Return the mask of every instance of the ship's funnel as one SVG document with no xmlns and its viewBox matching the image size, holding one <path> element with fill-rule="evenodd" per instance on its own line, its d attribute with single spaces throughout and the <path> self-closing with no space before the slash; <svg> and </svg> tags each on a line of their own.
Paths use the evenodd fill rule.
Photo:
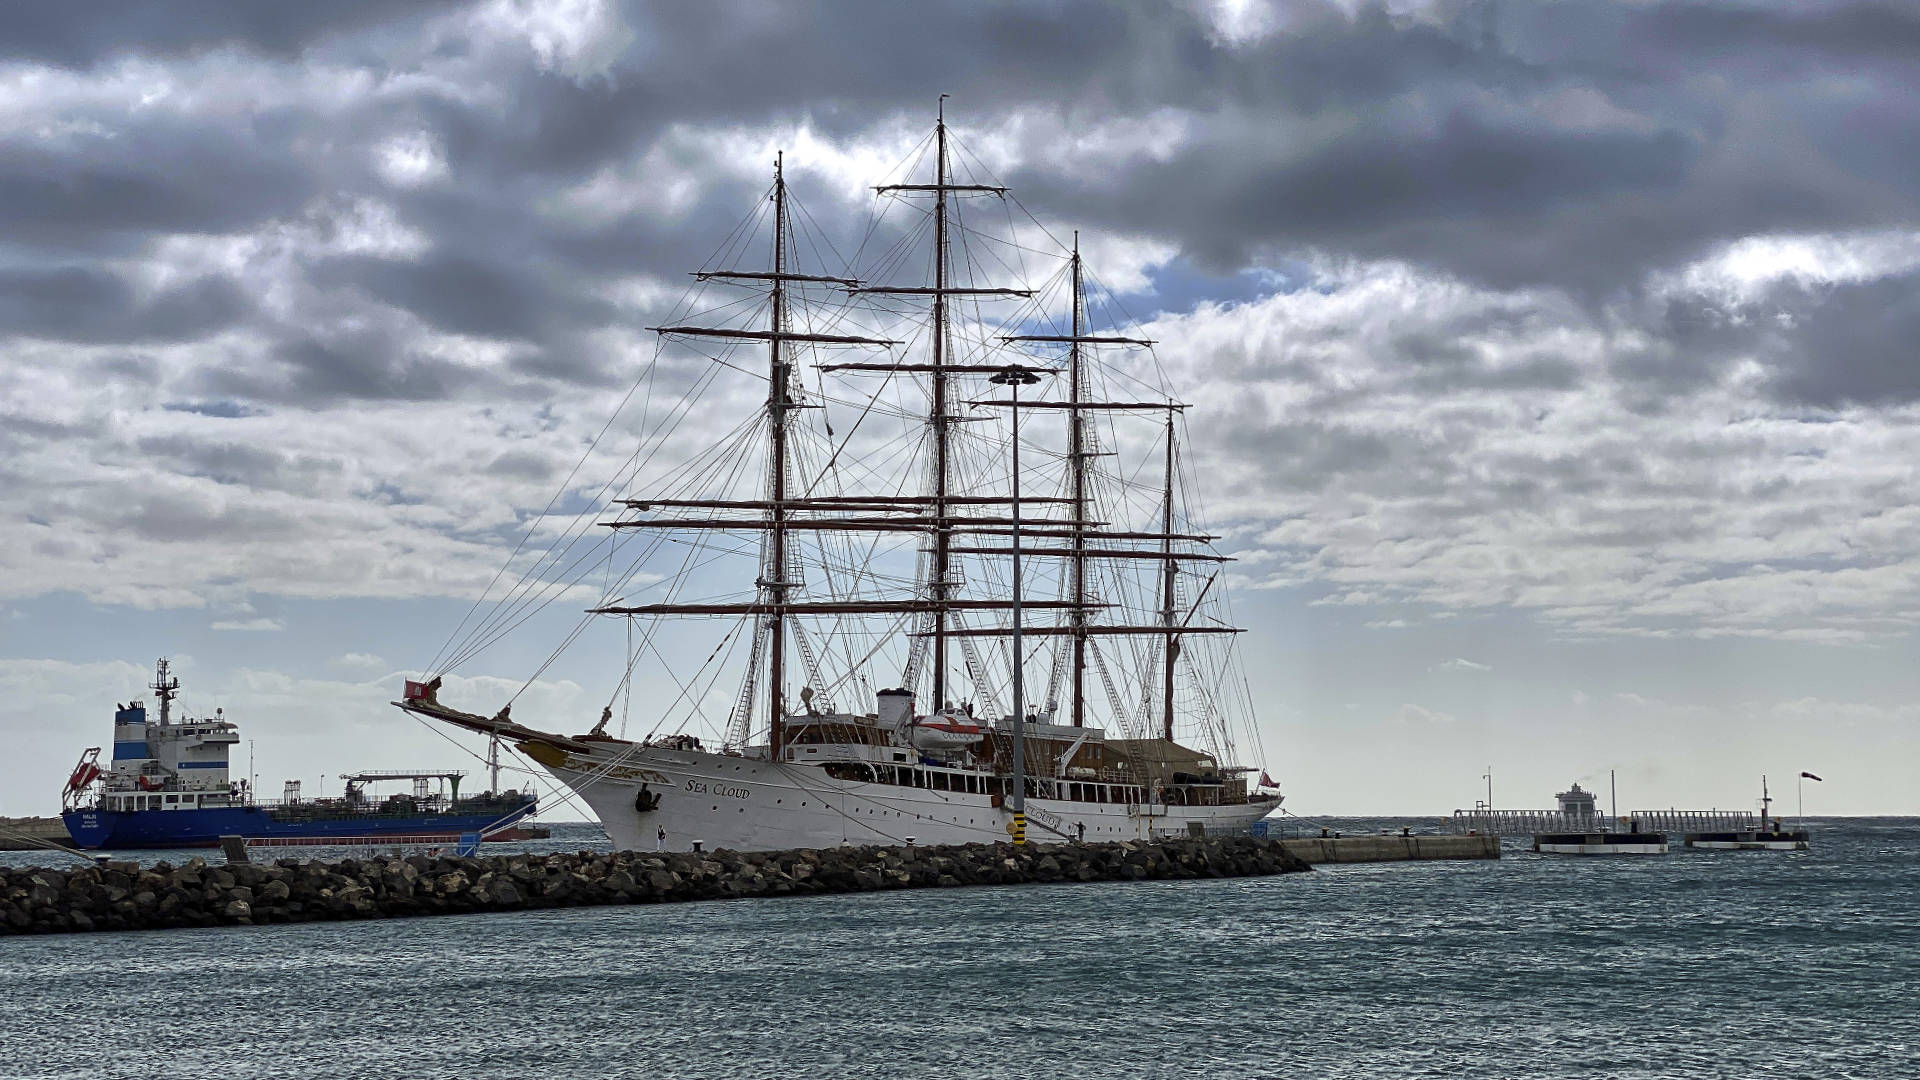
<svg viewBox="0 0 1920 1080">
<path fill-rule="evenodd" d="M 884 729 L 897 729 L 909 725 L 912 721 L 914 697 L 910 691 L 903 689 L 884 689 L 877 692 L 877 724 Z"/>
</svg>

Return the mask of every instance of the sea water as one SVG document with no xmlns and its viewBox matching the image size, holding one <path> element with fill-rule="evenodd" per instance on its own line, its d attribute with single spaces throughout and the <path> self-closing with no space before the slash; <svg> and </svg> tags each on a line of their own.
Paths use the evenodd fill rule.
<svg viewBox="0 0 1920 1080">
<path fill-rule="evenodd" d="M 1915 1077 L 1920 1069 L 1920 829 L 1918 819 L 1816 820 L 1810 853 L 1718 852 L 1596 859 L 1532 855 L 1512 841 L 1500 862 L 1359 865 L 1264 879 L 999 887 L 286 926 L 0 938 L 0 1075 L 25 1078 L 334 1077 L 971 1077 Z"/>
</svg>

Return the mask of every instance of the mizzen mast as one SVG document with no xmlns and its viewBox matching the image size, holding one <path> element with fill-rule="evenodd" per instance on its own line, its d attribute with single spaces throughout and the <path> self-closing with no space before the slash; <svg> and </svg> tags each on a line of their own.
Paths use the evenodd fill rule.
<svg viewBox="0 0 1920 1080">
<path fill-rule="evenodd" d="M 1068 401 L 1055 403 L 1032 403 L 1028 406 L 1063 408 L 1068 412 L 1068 457 L 1070 473 L 1070 500 L 1075 521 L 1083 523 L 1087 520 L 1089 466 L 1096 453 L 1087 446 L 1085 412 L 1097 409 L 1159 408 L 1159 404 L 1139 403 L 1089 402 L 1086 398 L 1084 344 L 1122 344 L 1150 346 L 1152 341 L 1086 333 L 1082 258 L 1075 229 L 1070 262 L 1071 300 L 1071 333 L 1065 337 L 1054 335 L 1012 335 L 1001 338 L 1004 342 L 1063 343 L 1068 345 Z M 1088 533 L 1084 523 L 1073 528 L 1070 537 L 1069 596 L 1071 603 L 1068 630 L 1071 640 L 1071 726 L 1085 726 L 1085 690 L 1089 628 L 1087 589 Z"/>
</svg>

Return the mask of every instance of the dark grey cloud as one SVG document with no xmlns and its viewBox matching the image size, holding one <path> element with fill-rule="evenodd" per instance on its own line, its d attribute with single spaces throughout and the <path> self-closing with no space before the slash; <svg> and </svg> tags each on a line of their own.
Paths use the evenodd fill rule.
<svg viewBox="0 0 1920 1080">
<path fill-rule="evenodd" d="M 1784 401 L 1821 407 L 1902 404 L 1920 400 L 1920 272 L 1817 289 L 1797 289 L 1773 310 L 1783 325 L 1770 338 L 1768 354 L 1774 373 L 1771 391 Z"/>
<path fill-rule="evenodd" d="M 182 389 L 190 393 L 226 399 L 309 407 L 331 407 L 355 401 L 431 401 L 455 397 L 496 382 L 487 371 L 412 350 L 403 336 L 383 328 L 361 328 L 288 336 L 263 355 L 242 361 L 199 366 L 185 381 Z"/>
<path fill-rule="evenodd" d="M 943 90 L 963 145 L 1014 138 L 1014 193 L 1040 217 L 1168 243 L 1182 264 L 1220 275 L 1313 253 L 1400 261 L 1501 289 L 1565 290 L 1623 331 L 1611 366 L 1647 411 L 1753 357 L 1773 367 L 1779 400 L 1808 405 L 1909 399 L 1916 391 L 1898 359 L 1903 317 L 1866 311 L 1878 298 L 1899 307 L 1896 286 L 1776 298 L 1766 310 L 1730 313 L 1719 300 L 1640 293 L 1649 276 L 1756 233 L 1913 227 L 1920 200 L 1917 14 L 1891 3 L 1434 3 L 1409 14 L 1311 1 L 1285 5 L 1277 31 L 1229 43 L 1199 5 L 1058 2 L 989 5 L 955 2 L 621 6 L 631 43 L 580 70 L 457 5 L 126 5 L 22 12 L 0 55 L 82 71 L 132 57 L 263 91 L 259 108 L 145 108 L 93 98 L 61 111 L 65 134 L 9 133 L 0 170 L 0 332 L 86 344 L 193 341 L 234 329 L 258 344 L 251 355 L 211 351 L 169 389 L 172 397 L 328 408 L 359 400 L 417 401 L 554 384 L 599 387 L 628 369 L 593 334 L 637 331 L 647 317 L 603 298 L 613 278 L 649 274 L 668 281 L 700 263 L 759 195 L 761 181 L 722 174 L 672 132 L 802 124 L 827 139 L 868 139 L 885 124 L 925 121 Z M 170 237 L 272 236 L 307 228 L 315 241 L 232 276 L 199 273 L 141 300 L 122 270 Z M 1570 386 L 1577 368 L 1546 350 L 1487 366 L 1435 333 L 1393 345 L 1421 388 L 1549 389 Z M 574 220 L 549 211 L 556 197 L 608 169 L 644 190 L 653 164 L 703 179 L 672 214 L 646 205 Z M 1103 128 L 1121 142 L 1162 113 L 1179 119 L 1173 142 L 1093 167 L 1050 142 L 1022 145 L 1006 118 L 1062 132 Z M 358 200 L 376 201 L 425 244 L 398 252 L 343 243 L 341 219 Z M 796 161 L 795 184 L 850 252 L 861 222 L 844 197 Z M 424 184 L 381 172 L 382 145 L 395 136 L 423 136 L 439 170 Z M 499 342 L 504 362 L 453 362 L 418 340 L 424 331 Z M 341 93 L 285 91 L 320 70 Z M 1795 329 L 1772 328 L 1768 313 L 1791 315 Z"/>
<path fill-rule="evenodd" d="M 184 475 L 209 479 L 219 484 L 263 490 L 312 492 L 318 479 L 339 474 L 343 466 L 337 461 L 305 455 L 294 455 L 248 442 L 204 439 L 188 435 L 177 434 L 139 438 L 134 447 L 141 454 L 166 460 L 172 470 Z"/>
<path fill-rule="evenodd" d="M 234 401 L 204 401 L 202 402 L 167 402 L 161 407 L 167 411 L 182 412 L 223 419 L 238 419 L 259 415 L 259 411 Z"/>
<path fill-rule="evenodd" d="M 438 254 L 407 260 L 354 257 L 331 260 L 313 268 L 312 277 L 319 285 L 354 285 L 373 299 L 410 310 L 435 328 L 453 333 L 506 340 L 533 339 L 562 328 L 585 329 L 605 324 L 612 315 L 608 305 L 554 291 L 551 279 L 520 262 L 500 258 L 500 251 L 477 255 Z"/>
<path fill-rule="evenodd" d="M 95 267 L 75 266 L 60 268 L 0 270 L 0 334 L 91 344 L 189 341 L 209 336 L 241 320 L 251 309 L 251 300 L 238 283 L 222 275 L 206 275 L 166 289 L 144 299 L 123 278 Z"/>
<path fill-rule="evenodd" d="M 234 4 L 213 0 L 102 0 L 77 9 L 60 5 L 21 4 L 7 13 L 6 32 L 0 35 L 0 57 L 29 60 L 80 69 L 111 57 L 127 54 L 173 56 L 234 46 L 288 59 L 318 40 L 395 20 L 415 20 L 455 4 L 442 0 L 332 0 L 324 4 Z"/>
<path fill-rule="evenodd" d="M 265 121 L 240 128 L 223 118 L 196 119 L 177 115 L 138 115 L 106 110 L 70 110 L 61 120 L 100 127 L 59 140 L 28 140 L 19 131 L 0 139 L 0 227 L 9 243 L 61 250 L 120 252 L 135 247 L 146 237 L 178 233 L 232 233 L 295 211 L 319 190 L 317 178 L 290 146 L 291 131 L 274 131 Z"/>
</svg>

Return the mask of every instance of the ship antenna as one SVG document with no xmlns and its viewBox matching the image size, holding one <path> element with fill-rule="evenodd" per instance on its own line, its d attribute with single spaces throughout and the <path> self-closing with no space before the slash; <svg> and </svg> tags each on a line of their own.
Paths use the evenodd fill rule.
<svg viewBox="0 0 1920 1080">
<path fill-rule="evenodd" d="M 170 721 L 170 708 L 172 700 L 177 695 L 179 684 L 177 677 L 169 678 L 169 661 L 165 658 L 160 658 L 157 662 L 156 680 L 149 687 L 156 692 L 160 709 L 160 724 L 165 727 Z"/>
</svg>

